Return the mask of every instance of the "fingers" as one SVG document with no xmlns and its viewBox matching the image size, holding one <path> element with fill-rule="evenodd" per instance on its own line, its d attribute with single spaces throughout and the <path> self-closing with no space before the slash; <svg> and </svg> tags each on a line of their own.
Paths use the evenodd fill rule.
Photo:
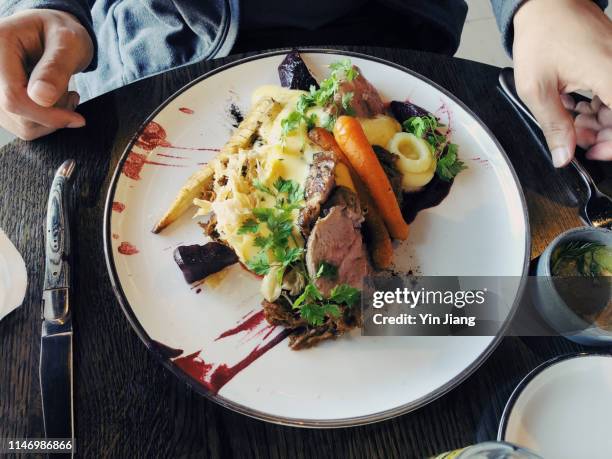
<svg viewBox="0 0 612 459">
<path fill-rule="evenodd" d="M 587 149 L 597 142 L 598 133 L 592 129 L 580 128 L 576 127 L 576 142 L 578 146 L 583 149 Z"/>
<path fill-rule="evenodd" d="M 598 112 L 597 117 L 598 122 L 603 126 L 605 126 L 612 127 L 612 111 L 610 108 L 602 106 Z"/>
<path fill-rule="evenodd" d="M 32 71 L 29 80 L 27 93 L 35 103 L 44 107 L 52 107 L 67 90 L 69 81 L 71 76 L 86 67 L 91 58 L 88 48 L 82 46 L 78 46 L 80 42 L 79 31 L 64 26 L 54 27 L 45 26 L 44 35 L 44 52 Z"/>
<path fill-rule="evenodd" d="M 599 142 L 594 145 L 587 151 L 585 155 L 587 159 L 594 160 L 612 160 L 612 141 L 602 141 L 604 142 Z"/>
<path fill-rule="evenodd" d="M 612 110 L 602 104 L 597 115 L 597 121 L 601 128 L 597 133 L 596 140 L 591 148 L 587 151 L 585 155 L 587 159 L 596 160 L 612 160 Z"/>
<path fill-rule="evenodd" d="M 25 118 L 7 113 L 0 110 L 0 125 L 2 126 L 23 140 L 32 140 L 51 133 L 57 130 L 56 128 L 42 125 Z M 79 94 L 71 91 L 62 96 L 56 105 L 59 108 L 63 108 L 69 110 L 74 110 L 79 102 Z"/>
<path fill-rule="evenodd" d="M 576 107 L 576 103 L 572 96 L 568 94 L 562 94 L 561 97 L 561 101 L 566 109 L 572 111 L 574 111 Z"/>
<path fill-rule="evenodd" d="M 20 133 L 28 121 L 54 130 L 65 127 L 82 127 L 85 123 L 85 119 L 79 114 L 73 111 L 75 106 L 67 109 L 61 104 L 57 107 L 43 107 L 31 100 L 26 91 L 27 83 L 27 77 L 25 73 L 23 61 L 16 45 L 0 46 L 0 91 L 0 110 L 13 117 L 24 118 L 23 122 L 18 122 Z M 65 92 L 65 91 L 57 97 L 56 102 Z M 73 102 L 75 96 L 71 96 Z"/>
<path fill-rule="evenodd" d="M 576 135 L 573 118 L 565 108 L 555 80 L 551 79 L 539 81 L 531 78 L 525 79 L 517 78 L 517 90 L 540 124 L 552 156 L 553 166 L 562 167 L 568 164 L 573 157 L 576 145 Z"/>
</svg>

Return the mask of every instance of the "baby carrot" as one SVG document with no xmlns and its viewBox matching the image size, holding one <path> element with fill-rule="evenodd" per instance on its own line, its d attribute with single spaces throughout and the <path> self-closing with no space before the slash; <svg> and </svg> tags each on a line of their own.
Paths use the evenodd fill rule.
<svg viewBox="0 0 612 459">
<path fill-rule="evenodd" d="M 350 162 L 357 174 L 367 187 L 384 221 L 391 236 L 396 239 L 406 240 L 408 234 L 408 226 L 404 220 L 400 210 L 398 202 L 394 194 L 390 183 L 359 122 L 356 118 L 348 116 L 341 116 L 336 121 L 333 132 L 336 141 Z"/>
</svg>

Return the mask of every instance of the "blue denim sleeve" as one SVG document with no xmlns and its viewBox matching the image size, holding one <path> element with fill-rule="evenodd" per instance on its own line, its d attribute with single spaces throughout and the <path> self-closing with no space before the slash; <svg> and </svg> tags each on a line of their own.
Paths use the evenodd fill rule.
<svg viewBox="0 0 612 459">
<path fill-rule="evenodd" d="M 97 42 L 92 23 L 91 8 L 91 3 L 87 0 L 3 0 L 0 4 L 0 17 L 5 17 L 22 10 L 29 9 L 53 9 L 67 12 L 75 16 L 88 31 L 94 44 L 94 57 L 87 70 L 92 70 L 96 68 L 97 54 Z"/>
<path fill-rule="evenodd" d="M 502 41 L 505 49 L 509 56 L 512 56 L 512 47 L 514 35 L 513 22 L 514 15 L 516 12 L 524 2 L 530 0 L 491 0 L 491 2 L 498 26 L 502 34 Z M 608 0 L 593 0 L 604 10 L 608 5 Z"/>
<path fill-rule="evenodd" d="M 208 0 L 204 1 L 184 0 L 0 0 L 0 14 L 7 15 L 26 8 L 46 8 L 62 10 L 74 14 L 85 26 L 97 43 L 95 63 L 83 72 L 74 76 L 74 82 L 82 102 L 135 81 L 175 68 L 203 60 L 226 56 L 230 51 L 238 33 L 239 15 L 239 0 Z"/>
</svg>

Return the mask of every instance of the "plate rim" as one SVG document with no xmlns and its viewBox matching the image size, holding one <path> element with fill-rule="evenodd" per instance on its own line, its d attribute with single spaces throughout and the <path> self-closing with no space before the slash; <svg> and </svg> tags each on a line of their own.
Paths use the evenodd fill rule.
<svg viewBox="0 0 612 459">
<path fill-rule="evenodd" d="M 107 192 L 103 218 L 103 244 L 105 260 L 111 286 L 122 310 L 132 328 L 148 350 L 159 362 L 177 378 L 199 394 L 212 401 L 235 412 L 260 420 L 286 426 L 314 428 L 340 428 L 364 425 L 390 419 L 413 411 L 430 403 L 446 394 L 463 382 L 483 364 L 500 343 L 515 314 L 525 287 L 528 270 L 531 244 L 531 232 L 527 205 L 523 189 L 515 170 L 505 151 L 491 130 L 463 101 L 435 82 L 417 72 L 397 63 L 378 57 L 355 51 L 321 47 L 300 47 L 266 51 L 237 59 L 210 70 L 184 85 L 164 100 L 138 127 L 128 142 L 115 167 Z M 124 292 L 115 266 L 110 227 L 112 215 L 112 204 L 118 182 L 127 157 L 136 141 L 146 126 L 173 100 L 193 86 L 210 77 L 231 68 L 253 61 L 285 54 L 295 50 L 302 54 L 332 54 L 348 57 L 356 57 L 394 68 L 422 81 L 436 89 L 460 106 L 485 132 L 496 146 L 509 169 L 519 195 L 526 231 L 522 274 L 514 303 L 501 329 L 474 361 L 449 381 L 419 398 L 394 408 L 365 415 L 345 418 L 319 420 L 295 418 L 269 414 L 232 401 L 218 394 L 212 394 L 203 386 L 182 370 L 161 352 L 138 320 Z"/>
<path fill-rule="evenodd" d="M 504 441 L 510 417 L 516 403 L 529 384 L 538 376 L 551 367 L 573 359 L 593 357 L 605 357 L 612 358 L 612 353 L 593 351 L 595 352 L 575 352 L 556 356 L 541 363 L 527 373 L 519 382 L 513 390 L 505 406 L 500 419 L 500 424 L 498 428 L 497 441 Z"/>
</svg>

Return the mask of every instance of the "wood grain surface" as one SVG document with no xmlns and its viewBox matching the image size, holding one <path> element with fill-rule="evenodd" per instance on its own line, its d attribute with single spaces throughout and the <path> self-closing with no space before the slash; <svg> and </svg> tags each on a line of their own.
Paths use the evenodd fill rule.
<svg viewBox="0 0 612 459">
<path fill-rule="evenodd" d="M 174 91 L 208 70 L 237 58 L 233 57 L 193 65 L 141 81 L 85 103 L 78 110 L 88 119 L 86 128 L 62 131 L 33 142 L 14 141 L 0 150 L 0 225 L 24 256 L 30 280 L 25 303 L 0 323 L 0 437 L 43 437 L 38 371 L 40 343 L 40 303 L 43 271 L 45 207 L 53 173 L 65 158 L 76 158 L 78 167 L 73 199 L 76 208 L 74 240 L 77 264 L 73 304 L 75 317 L 76 444 L 79 456 L 111 458 L 154 457 L 237 457 L 241 458 L 322 457 L 421 457 L 495 438 L 501 412 L 514 386 L 529 370 L 551 357 L 583 349 L 561 338 L 505 338 L 485 363 L 461 385 L 424 408 L 389 421 L 350 429 L 309 430 L 269 424 L 231 412 L 197 395 L 158 364 L 132 330 L 112 293 L 104 261 L 102 239 L 103 204 L 111 173 L 129 139 L 148 115 Z M 491 129 L 511 159 L 522 184 L 528 204 L 532 236 L 532 257 L 536 257 L 558 233 L 581 224 L 576 211 L 584 189 L 571 168 L 557 172 L 544 154 L 540 137 L 528 128 L 496 87 L 499 68 L 425 53 L 375 48 L 346 48 L 391 60 L 414 70 L 439 83 L 466 103 Z M 612 173 L 610 165 L 587 163 L 605 189 L 612 193 Z"/>
</svg>

